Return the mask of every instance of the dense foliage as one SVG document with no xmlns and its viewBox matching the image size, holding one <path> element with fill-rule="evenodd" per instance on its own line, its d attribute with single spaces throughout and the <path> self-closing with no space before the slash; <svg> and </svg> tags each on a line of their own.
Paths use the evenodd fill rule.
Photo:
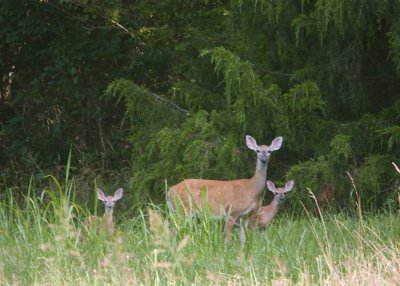
<svg viewBox="0 0 400 286">
<path fill-rule="evenodd" d="M 290 178 L 295 180 L 297 189 L 291 196 L 290 201 L 295 209 L 311 203 L 308 190 L 317 193 L 327 185 L 333 190 L 336 206 L 342 208 L 353 207 L 354 198 L 362 199 L 367 207 L 374 210 L 395 205 L 398 189 L 398 176 L 390 162 L 400 162 L 400 3 L 395 1 L 338 1 L 334 0 L 302 1 L 245 1 L 173 0 L 155 1 L 29 0 L 21 1 L 3 0 L 0 5 L 0 169 L 3 185 L 15 185 L 23 174 L 35 174 L 38 179 L 44 174 L 57 172 L 65 164 L 69 149 L 73 151 L 73 172 L 86 176 L 100 176 L 106 181 L 124 178 L 121 174 L 130 173 L 129 194 L 135 203 L 164 200 L 165 186 L 186 177 L 228 179 L 251 176 L 254 168 L 254 154 L 245 147 L 244 136 L 249 133 L 261 144 L 269 144 L 275 136 L 282 135 L 285 141 L 283 149 L 272 156 L 269 169 L 269 178 L 280 183 Z"/>
</svg>

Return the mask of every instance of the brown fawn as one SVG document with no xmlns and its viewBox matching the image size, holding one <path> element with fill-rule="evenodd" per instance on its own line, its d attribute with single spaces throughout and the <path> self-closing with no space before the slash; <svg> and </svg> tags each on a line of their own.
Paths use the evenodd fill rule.
<svg viewBox="0 0 400 286">
<path fill-rule="evenodd" d="M 281 149 L 283 138 L 279 137 L 275 138 L 269 146 L 265 145 L 257 145 L 256 140 L 247 134 L 246 139 L 247 147 L 257 153 L 257 161 L 254 176 L 248 179 L 241 179 L 228 181 L 199 179 L 186 179 L 171 187 L 168 192 L 168 204 L 171 210 L 182 209 L 187 217 L 192 217 L 203 210 L 208 209 L 213 217 L 221 218 L 225 218 L 225 242 L 230 240 L 233 227 L 238 218 L 242 217 L 246 220 L 248 214 L 259 206 L 264 188 L 267 175 L 267 166 L 272 152 Z"/>
<path fill-rule="evenodd" d="M 116 201 L 122 198 L 123 194 L 123 189 L 119 188 L 114 194 L 113 196 L 105 196 L 104 192 L 99 189 L 97 191 L 97 195 L 98 199 L 104 202 L 105 207 L 105 211 L 103 217 L 91 216 L 89 218 L 89 227 L 95 227 L 97 232 L 102 231 L 106 231 L 107 234 L 112 234 L 114 229 L 113 212 Z"/>
<path fill-rule="evenodd" d="M 279 209 L 280 204 L 285 200 L 285 194 L 290 191 L 291 191 L 294 185 L 294 180 L 289 180 L 283 188 L 276 188 L 274 183 L 270 181 L 267 181 L 267 187 L 274 195 L 272 202 L 268 205 L 259 207 L 250 217 L 249 220 L 249 228 L 251 229 L 255 227 L 261 228 L 265 228 L 271 224 L 273 219 L 276 215 Z"/>
</svg>

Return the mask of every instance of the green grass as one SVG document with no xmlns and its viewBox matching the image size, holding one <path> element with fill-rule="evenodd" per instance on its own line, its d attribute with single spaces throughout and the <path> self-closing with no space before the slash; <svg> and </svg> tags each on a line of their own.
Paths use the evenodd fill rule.
<svg viewBox="0 0 400 286">
<path fill-rule="evenodd" d="M 64 188 L 56 181 L 54 190 L 44 192 L 40 198 L 30 195 L 17 207 L 10 192 L 7 200 L 0 203 L 0 285 L 196 285 L 400 285 L 400 222 L 399 213 L 386 213 L 378 215 L 366 215 L 362 218 L 342 215 L 326 215 L 321 218 L 310 216 L 294 218 L 282 212 L 267 230 L 248 233 L 246 245 L 241 248 L 237 230 L 231 243 L 225 247 L 221 224 L 208 218 L 183 222 L 168 216 L 166 210 L 153 205 L 135 217 L 123 217 L 116 206 L 117 227 L 113 236 L 97 235 L 95 231 L 87 232 L 82 222 L 87 213 L 72 201 L 72 195 L 76 190 L 67 180 Z"/>
</svg>

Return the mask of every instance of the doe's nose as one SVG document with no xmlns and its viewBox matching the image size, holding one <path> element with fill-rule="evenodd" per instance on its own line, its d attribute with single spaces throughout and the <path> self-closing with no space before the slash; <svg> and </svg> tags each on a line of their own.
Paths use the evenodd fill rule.
<svg viewBox="0 0 400 286">
<path fill-rule="evenodd" d="M 268 159 L 268 156 L 266 152 L 264 150 L 261 155 L 260 160 L 263 162 L 261 163 L 266 163 Z"/>
</svg>

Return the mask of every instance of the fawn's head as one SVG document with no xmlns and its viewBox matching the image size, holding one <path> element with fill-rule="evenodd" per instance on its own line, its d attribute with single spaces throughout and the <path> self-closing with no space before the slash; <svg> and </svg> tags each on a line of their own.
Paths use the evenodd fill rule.
<svg viewBox="0 0 400 286">
<path fill-rule="evenodd" d="M 99 201 L 100 200 L 104 202 L 105 206 L 105 212 L 106 214 L 110 212 L 113 208 L 117 200 L 121 199 L 123 194 L 123 189 L 121 188 L 119 188 L 114 194 L 113 196 L 105 196 L 104 192 L 99 189 L 97 191 Z"/>
<path fill-rule="evenodd" d="M 248 135 L 246 135 L 246 143 L 247 147 L 253 150 L 257 153 L 257 158 L 263 165 L 267 164 L 268 161 L 272 152 L 280 149 L 282 145 L 283 139 L 282 137 L 278 137 L 273 140 L 269 146 L 265 145 L 257 145 L 256 141 L 252 136 Z"/>
<path fill-rule="evenodd" d="M 274 195 L 277 199 L 279 203 L 282 203 L 285 199 L 285 193 L 291 191 L 294 185 L 294 181 L 292 180 L 288 181 L 283 188 L 276 188 L 274 183 L 272 181 L 268 181 L 267 179 L 267 187 Z"/>
</svg>

